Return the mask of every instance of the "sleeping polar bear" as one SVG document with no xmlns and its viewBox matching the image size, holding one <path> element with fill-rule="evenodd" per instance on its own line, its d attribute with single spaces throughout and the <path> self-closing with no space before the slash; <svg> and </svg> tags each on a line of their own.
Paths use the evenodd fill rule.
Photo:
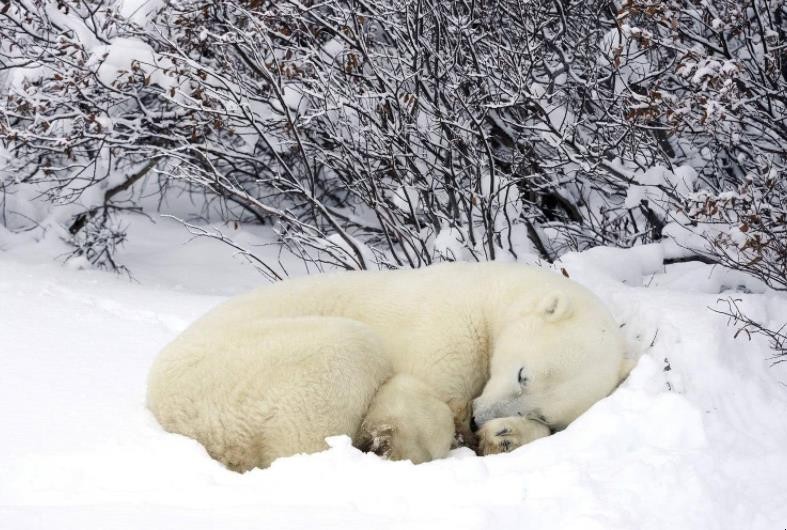
<svg viewBox="0 0 787 530">
<path fill-rule="evenodd" d="M 562 428 L 613 390 L 627 372 L 623 341 L 617 325 L 602 303 L 583 287 L 555 273 L 519 264 L 493 263 L 446 263 L 415 270 L 342 272 L 289 280 L 263 287 L 218 306 L 188 328 L 159 354 L 150 371 L 147 403 L 163 428 L 201 441 L 211 456 L 237 472 L 267 466 L 277 457 L 323 450 L 326 436 L 349 434 L 356 446 L 393 459 L 407 459 L 419 463 L 446 456 L 456 438 L 472 439 L 472 419 L 479 425 L 478 444 L 483 454 L 510 450 Z"/>
</svg>

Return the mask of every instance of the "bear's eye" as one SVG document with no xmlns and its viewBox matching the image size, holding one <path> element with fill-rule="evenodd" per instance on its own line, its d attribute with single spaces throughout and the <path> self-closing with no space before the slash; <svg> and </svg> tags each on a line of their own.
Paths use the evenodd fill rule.
<svg viewBox="0 0 787 530">
<path fill-rule="evenodd" d="M 519 384 L 523 386 L 527 384 L 528 380 L 527 376 L 526 376 L 524 371 L 524 367 L 521 367 L 518 373 L 518 380 Z"/>
</svg>

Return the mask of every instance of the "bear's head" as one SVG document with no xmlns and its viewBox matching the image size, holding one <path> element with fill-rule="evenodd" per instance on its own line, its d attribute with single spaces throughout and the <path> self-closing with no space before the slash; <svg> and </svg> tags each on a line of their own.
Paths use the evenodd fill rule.
<svg viewBox="0 0 787 530">
<path fill-rule="evenodd" d="M 624 358 L 625 344 L 618 326 L 599 300 L 581 287 L 579 293 L 574 289 L 546 293 L 522 302 L 512 309 L 493 341 L 490 362 L 490 377 L 481 394 L 473 403 L 473 418 L 478 426 L 493 418 L 521 416 L 546 424 L 554 431 L 563 429 L 593 404 L 609 394 L 627 374 L 628 366 Z"/>
</svg>

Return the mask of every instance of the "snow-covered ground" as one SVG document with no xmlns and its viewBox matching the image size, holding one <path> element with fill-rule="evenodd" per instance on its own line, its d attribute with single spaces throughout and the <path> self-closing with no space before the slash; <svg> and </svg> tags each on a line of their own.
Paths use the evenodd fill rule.
<svg viewBox="0 0 787 530">
<path fill-rule="evenodd" d="M 200 240 L 184 245 L 189 236 L 178 226 L 160 220 L 158 230 L 140 227 L 120 256 L 137 278 L 65 267 L 51 261 L 51 246 L 6 240 L 0 252 L 0 528 L 5 530 L 42 529 L 52 530 L 209 528 L 464 529 L 784 529 L 787 525 L 787 420 L 787 369 L 770 366 L 766 344 L 734 337 L 724 318 L 707 310 L 722 296 L 736 295 L 755 317 L 777 321 L 787 315 L 787 302 L 720 269 L 694 263 L 662 267 L 659 247 L 623 251 L 602 249 L 565 257 L 561 265 L 575 279 L 594 289 L 613 309 L 642 358 L 627 382 L 564 431 L 505 455 L 479 458 L 465 449 L 455 450 L 449 458 L 416 467 L 407 462 L 388 462 L 353 449 L 346 437 L 333 438 L 331 451 L 279 460 L 269 469 L 235 475 L 212 460 L 196 442 L 161 430 L 144 406 L 146 372 L 158 350 L 201 313 L 230 295 L 262 282 L 261 276 L 215 241 Z"/>
</svg>

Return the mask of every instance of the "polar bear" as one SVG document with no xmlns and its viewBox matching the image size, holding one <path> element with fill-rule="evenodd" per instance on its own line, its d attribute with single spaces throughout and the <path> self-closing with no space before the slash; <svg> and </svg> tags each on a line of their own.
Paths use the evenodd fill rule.
<svg viewBox="0 0 787 530">
<path fill-rule="evenodd" d="M 267 466 L 278 457 L 325 449 L 327 435 L 348 434 L 356 446 L 390 458 L 424 462 L 445 456 L 457 437 L 468 442 L 474 437 L 472 423 L 479 425 L 478 446 L 483 454 L 507 451 L 565 427 L 594 403 L 609 394 L 626 374 L 625 347 L 619 328 L 601 301 L 579 284 L 551 271 L 512 263 L 445 263 L 414 270 L 339 272 L 283 281 L 231 299 L 207 313 L 163 349 L 152 366 L 148 382 L 147 406 L 166 430 L 192 437 L 204 445 L 210 455 L 235 471 Z"/>
</svg>

